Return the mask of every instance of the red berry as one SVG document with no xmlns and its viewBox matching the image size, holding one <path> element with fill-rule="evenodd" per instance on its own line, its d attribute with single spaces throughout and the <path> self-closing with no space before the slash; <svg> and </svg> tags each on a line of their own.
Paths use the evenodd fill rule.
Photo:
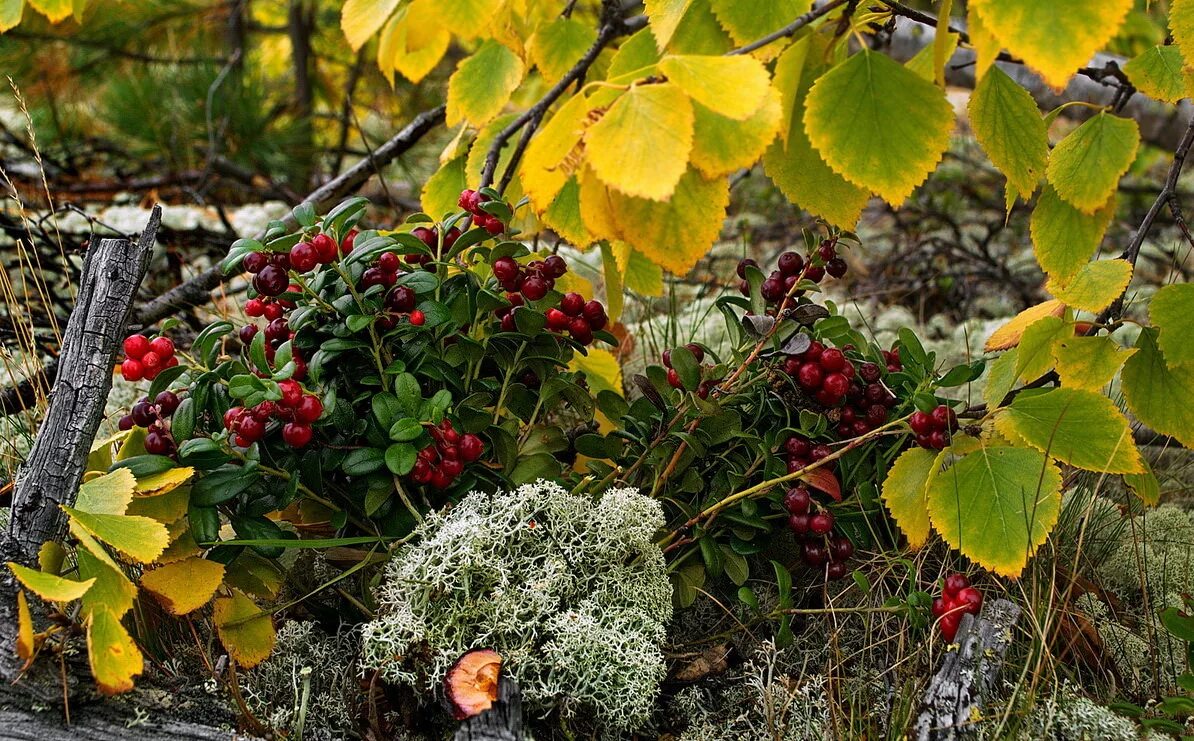
<svg viewBox="0 0 1194 741">
<path fill-rule="evenodd" d="M 774 278 L 768 278 L 761 283 L 760 288 L 760 292 L 763 299 L 768 302 L 778 302 L 782 300 L 785 294 L 783 280 Z"/>
<path fill-rule="evenodd" d="M 388 273 L 394 273 L 399 269 L 400 265 L 397 255 L 393 253 L 388 252 L 380 254 L 377 265 L 384 271 Z"/>
<path fill-rule="evenodd" d="M 704 358 L 704 349 L 695 343 L 689 343 L 684 346 L 694 357 L 697 363 L 701 363 Z"/>
<path fill-rule="evenodd" d="M 150 431 L 147 435 L 144 444 L 146 452 L 155 455 L 165 455 L 172 451 L 173 444 L 168 435 L 161 431 L 155 429 Z"/>
<path fill-rule="evenodd" d="M 428 247 L 434 250 L 438 248 L 439 239 L 437 230 L 425 227 L 417 227 L 412 230 L 411 234 L 420 240 Z"/>
<path fill-rule="evenodd" d="M 319 261 L 319 255 L 315 247 L 307 242 L 299 242 L 292 247 L 290 251 L 290 259 L 292 268 L 298 272 L 302 273 L 312 270 Z"/>
<path fill-rule="evenodd" d="M 819 444 L 814 446 L 811 452 L 811 456 L 812 460 L 817 461 L 823 460 L 833 454 L 832 448 L 825 444 Z"/>
<path fill-rule="evenodd" d="M 661 360 L 663 365 L 667 368 L 672 368 L 671 355 L 671 350 L 666 350 L 661 353 Z"/>
<path fill-rule="evenodd" d="M 555 308 L 551 308 L 545 313 L 546 319 L 546 324 L 548 328 L 557 331 L 563 331 L 569 328 L 570 322 L 569 316 L 564 312 Z"/>
<path fill-rule="evenodd" d="M 826 273 L 835 278 L 840 278 L 844 276 L 848 270 L 848 266 L 845 260 L 839 257 L 836 257 L 826 262 L 824 269 Z"/>
<path fill-rule="evenodd" d="M 251 414 L 243 414 L 238 419 L 236 425 L 236 432 L 245 439 L 251 441 L 257 441 L 264 435 L 265 427 L 263 423 Z"/>
<path fill-rule="evenodd" d="M 746 268 L 752 266 L 758 268 L 758 262 L 751 258 L 744 258 L 739 261 L 736 270 L 737 276 L 741 279 L 746 280 Z"/>
<path fill-rule="evenodd" d="M 522 283 L 521 292 L 526 299 L 533 301 L 540 300 L 545 297 L 548 291 L 548 287 L 546 283 L 543 279 L 536 277 L 529 277 Z"/>
<path fill-rule="evenodd" d="M 941 430 L 956 430 L 958 426 L 956 413 L 949 407 L 945 405 L 939 405 L 930 413 L 936 424 L 937 428 Z"/>
<path fill-rule="evenodd" d="M 799 458 L 806 458 L 810 457 L 812 449 L 812 445 L 808 440 L 798 437 L 793 437 L 788 439 L 785 445 L 785 451 L 791 456 Z"/>
<path fill-rule="evenodd" d="M 867 408 L 866 413 L 866 422 L 874 427 L 880 426 L 887 421 L 888 413 L 887 408 L 881 404 L 874 404 Z"/>
<path fill-rule="evenodd" d="M 461 458 L 466 462 L 471 462 L 480 458 L 484 451 L 484 443 L 479 437 L 470 433 L 462 436 L 458 445 Z"/>
<path fill-rule="evenodd" d="M 814 362 L 805 362 L 799 369 L 797 376 L 797 380 L 800 386 L 809 391 L 815 390 L 820 388 L 823 380 L 823 372 L 821 366 Z"/>
<path fill-rule="evenodd" d="M 317 262 L 323 264 L 328 264 L 334 262 L 337 258 L 337 246 L 335 242 L 329 235 L 321 233 L 313 236 L 307 244 L 313 251 Z M 297 247 L 305 243 L 301 242 L 295 246 Z M 293 261 L 293 248 L 291 252 Z"/>
<path fill-rule="evenodd" d="M 281 405 L 290 409 L 296 409 L 302 400 L 304 392 L 300 384 L 291 378 L 280 382 L 278 384 L 282 397 L 280 401 Z"/>
<path fill-rule="evenodd" d="M 261 300 L 254 298 L 256 299 L 251 299 L 246 302 L 244 309 L 246 315 L 254 318 L 263 316 L 266 306 Z"/>
<path fill-rule="evenodd" d="M 157 353 L 151 350 L 143 355 L 141 359 L 141 363 L 144 368 L 146 377 L 149 377 L 150 372 L 155 372 L 161 369 L 163 360 Z"/>
<path fill-rule="evenodd" d="M 798 535 L 802 535 L 808 532 L 810 521 L 810 516 L 806 513 L 790 515 L 788 519 L 788 525 L 791 530 Z"/>
<path fill-rule="evenodd" d="M 877 364 L 868 362 L 862 364 L 859 373 L 863 380 L 869 383 L 875 383 L 881 378 L 881 370 Z"/>
<path fill-rule="evenodd" d="M 841 561 L 832 561 L 826 568 L 826 575 L 829 580 L 838 580 L 844 578 L 848 573 L 848 569 L 845 563 Z"/>
<path fill-rule="evenodd" d="M 355 243 L 355 239 L 359 232 L 355 229 L 351 229 L 344 237 L 341 243 L 340 250 L 343 255 L 347 255 L 351 253 Z"/>
<path fill-rule="evenodd" d="M 483 200 L 483 196 L 476 191 L 471 189 L 467 189 L 461 192 L 458 201 L 458 205 L 464 210 L 471 213 L 475 213 L 479 208 Z"/>
<path fill-rule="evenodd" d="M 301 448 L 307 445 L 310 441 L 313 435 L 313 429 L 308 425 L 291 422 L 284 425 L 282 432 L 284 442 L 289 446 L 293 448 Z"/>
<path fill-rule="evenodd" d="M 506 256 L 495 260 L 492 267 L 495 276 L 500 282 L 504 282 L 514 280 L 518 275 L 519 271 L 519 267 L 514 258 Z"/>
<path fill-rule="evenodd" d="M 777 266 L 779 270 L 783 275 L 791 277 L 798 276 L 802 269 L 804 261 L 797 252 L 787 251 L 780 255 Z"/>
<path fill-rule="evenodd" d="M 130 415 L 123 415 L 118 422 L 118 429 L 121 431 L 127 431 L 131 429 L 135 426 L 135 423 Z"/>
<path fill-rule="evenodd" d="M 156 419 L 156 414 L 151 404 L 147 400 L 143 400 L 133 405 L 130 411 L 130 416 L 137 425 L 143 427 L 149 427 Z"/>
<path fill-rule="evenodd" d="M 946 448 L 949 444 L 949 439 L 947 433 L 938 429 L 928 435 L 932 447 L 939 450 Z"/>
<path fill-rule="evenodd" d="M 584 316 L 594 330 L 599 330 L 605 327 L 608 320 L 604 306 L 601 302 L 594 300 L 590 300 L 584 304 L 582 311 Z"/>
<path fill-rule="evenodd" d="M 298 422 L 309 423 L 316 421 L 323 414 L 323 406 L 319 398 L 312 394 L 307 394 L 303 396 L 295 410 L 295 418 Z"/>
<path fill-rule="evenodd" d="M 940 618 L 939 624 L 943 637 L 948 641 L 953 641 L 960 623 L 961 617 L 961 613 L 949 613 Z"/>
<path fill-rule="evenodd" d="M 806 487 L 800 486 L 788 490 L 785 495 L 783 501 L 784 506 L 790 514 L 795 515 L 808 513 L 811 502 L 811 498 L 809 490 Z"/>
<path fill-rule="evenodd" d="M 946 602 L 943 598 L 939 597 L 933 600 L 931 607 L 931 614 L 935 619 L 939 619 L 948 612 L 948 606 Z"/>
<path fill-rule="evenodd" d="M 812 516 L 810 520 L 810 531 L 821 536 L 827 534 L 832 530 L 834 523 L 834 518 L 831 512 L 823 511 Z"/>
<path fill-rule="evenodd" d="M 445 249 L 450 249 L 455 244 L 456 240 L 460 237 L 461 233 L 460 229 L 456 227 L 453 227 L 444 234 L 443 242 Z"/>
<path fill-rule="evenodd" d="M 144 377 L 145 369 L 141 361 L 131 357 L 122 362 L 120 367 L 122 376 L 126 381 L 133 382 L 139 381 Z"/>
<path fill-rule="evenodd" d="M 936 422 L 930 414 L 918 410 L 911 415 L 909 419 L 909 424 L 913 432 L 917 435 L 927 435 L 936 430 L 937 426 Z"/>
<path fill-rule="evenodd" d="M 267 320 L 272 321 L 276 320 L 282 317 L 284 313 L 284 307 L 279 303 L 272 303 L 265 305 L 263 315 Z"/>
<path fill-rule="evenodd" d="M 243 407 L 236 406 L 229 409 L 224 413 L 223 418 L 224 425 L 226 429 L 231 430 L 235 426 L 236 422 L 245 411 Z"/>
<path fill-rule="evenodd" d="M 947 596 L 954 597 L 962 590 L 970 586 L 969 582 L 966 576 L 960 573 L 954 573 L 947 576 L 944 581 L 944 591 Z"/>
<path fill-rule="evenodd" d="M 246 255 L 243 260 L 242 265 L 246 271 L 253 274 L 257 273 L 267 265 L 269 261 L 266 254 L 259 252 L 253 252 Z"/>
<path fill-rule="evenodd" d="M 853 543 L 847 538 L 843 536 L 835 538 L 830 542 L 830 548 L 831 556 L 834 561 L 847 561 L 853 554 L 855 549 Z"/>
<path fill-rule="evenodd" d="M 176 410 L 180 403 L 178 396 L 172 391 L 166 390 L 159 393 L 155 398 L 154 402 L 159 408 L 162 415 L 169 416 Z"/>
<path fill-rule="evenodd" d="M 828 348 L 823 350 L 818 359 L 821 366 L 825 371 L 830 372 L 841 371 L 846 364 L 846 358 L 844 354 L 841 350 L 834 348 Z"/>
<path fill-rule="evenodd" d="M 123 347 L 125 355 L 129 358 L 139 360 L 151 349 L 151 343 L 148 338 L 140 334 L 132 334 L 124 340 Z"/>
<path fill-rule="evenodd" d="M 426 319 L 425 314 L 423 311 L 417 309 L 410 312 L 409 318 L 410 323 L 415 326 L 421 326 L 425 324 Z"/>
<path fill-rule="evenodd" d="M 267 296 L 277 296 L 285 292 L 289 284 L 287 270 L 275 264 L 268 264 L 252 279 L 253 286 L 258 293 Z"/>
<path fill-rule="evenodd" d="M 567 271 L 567 265 L 563 258 L 558 255 L 550 255 L 544 259 L 544 272 L 548 277 L 559 278 L 563 276 Z"/>
<path fill-rule="evenodd" d="M 387 298 L 387 306 L 393 310 L 399 312 L 408 312 L 414 309 L 417 299 L 415 291 L 408 286 L 404 286 L 395 287 L 389 294 Z"/>
<path fill-rule="evenodd" d="M 513 312 L 502 317 L 500 324 L 501 330 L 507 332 L 513 332 L 517 329 L 513 314 Z"/>
<path fill-rule="evenodd" d="M 845 376 L 840 373 L 831 373 L 824 378 L 822 385 L 822 389 L 828 394 L 840 399 L 845 396 L 850 386 L 849 381 Z"/>
<path fill-rule="evenodd" d="M 585 299 L 579 293 L 571 292 L 564 295 L 560 302 L 559 309 L 564 313 L 570 317 L 574 317 L 578 316 L 582 313 L 585 303 Z"/>
<path fill-rule="evenodd" d="M 476 219 L 483 228 L 492 235 L 499 235 L 505 231 L 505 226 L 503 222 L 495 216 L 490 215 L 486 216 L 477 216 Z"/>
<path fill-rule="evenodd" d="M 824 278 L 825 270 L 823 267 L 816 266 L 805 269 L 805 278 L 815 283 L 819 283 Z"/>
<path fill-rule="evenodd" d="M 579 317 L 572 320 L 569 325 L 569 332 L 575 340 L 583 345 L 587 345 L 593 340 L 592 330 L 588 321 L 584 317 Z"/>
<path fill-rule="evenodd" d="M 683 387 L 683 383 L 679 374 L 674 368 L 669 368 L 667 372 L 667 379 L 669 384 L 674 388 L 679 389 Z"/>
<path fill-rule="evenodd" d="M 452 479 L 453 479 L 460 475 L 463 469 L 463 463 L 457 459 L 444 459 L 439 466 L 444 475 Z"/>
<path fill-rule="evenodd" d="M 388 273 L 379 267 L 374 266 L 368 268 L 362 273 L 361 282 L 361 289 L 367 289 L 374 286 L 385 284 Z"/>
<path fill-rule="evenodd" d="M 980 612 L 983 600 L 981 592 L 974 587 L 968 586 L 958 591 L 955 600 L 956 605 L 964 608 L 963 611 L 976 615 Z"/>
<path fill-rule="evenodd" d="M 814 540 L 804 541 L 802 548 L 802 557 L 806 564 L 816 567 L 824 565 L 828 560 L 829 556 L 828 549 L 821 543 Z M 813 528 L 810 521 L 810 529 Z"/>
<path fill-rule="evenodd" d="M 422 458 L 418 458 L 415 463 L 410 475 L 412 480 L 416 483 L 424 484 L 429 482 L 432 474 L 430 463 L 426 460 Z"/>
<path fill-rule="evenodd" d="M 834 242 L 827 240 L 822 242 L 817 251 L 818 257 L 823 261 L 828 261 L 836 257 L 836 251 Z"/>
</svg>

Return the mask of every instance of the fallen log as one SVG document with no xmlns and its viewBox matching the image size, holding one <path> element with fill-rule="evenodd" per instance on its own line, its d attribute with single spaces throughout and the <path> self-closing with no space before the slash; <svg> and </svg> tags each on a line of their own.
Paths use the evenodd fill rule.
<svg viewBox="0 0 1194 741">
<path fill-rule="evenodd" d="M 1020 608 L 1008 600 L 998 599 L 987 604 L 978 617 L 968 614 L 963 616 L 952 646 L 945 655 L 922 697 L 921 708 L 914 727 L 917 741 L 942 741 L 955 739 L 973 733 L 975 719 L 982 717 L 980 712 L 982 700 L 994 686 L 1003 663 L 1003 657 L 1011 642 L 1013 628 L 1021 612 Z"/>
</svg>

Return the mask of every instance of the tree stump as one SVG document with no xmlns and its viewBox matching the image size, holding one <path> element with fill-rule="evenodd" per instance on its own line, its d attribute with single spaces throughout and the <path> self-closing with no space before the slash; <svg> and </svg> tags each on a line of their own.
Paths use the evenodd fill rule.
<svg viewBox="0 0 1194 741">
<path fill-rule="evenodd" d="M 497 698 L 489 709 L 463 722 L 454 735 L 454 741 L 523 741 L 525 735 L 522 715 L 521 694 L 516 681 L 503 671 L 499 678 Z"/>
<path fill-rule="evenodd" d="M 963 615 L 953 646 L 943 658 L 922 699 L 921 708 L 915 724 L 915 737 L 920 741 L 940 741 L 957 738 L 972 732 L 982 699 L 993 687 L 1002 666 L 1004 654 L 1011 642 L 1013 628 L 1021 612 L 1018 606 L 1003 598 L 987 603 L 978 619 L 969 614 Z"/>
</svg>

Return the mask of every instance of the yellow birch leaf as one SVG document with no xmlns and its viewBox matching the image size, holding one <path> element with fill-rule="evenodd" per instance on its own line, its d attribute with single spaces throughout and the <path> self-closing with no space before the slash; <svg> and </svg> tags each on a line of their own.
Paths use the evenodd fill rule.
<svg viewBox="0 0 1194 741">
<path fill-rule="evenodd" d="M 967 27 L 970 44 L 974 49 L 976 54 L 975 73 L 976 79 L 981 79 L 995 62 L 1001 50 L 999 43 L 986 27 L 972 2 L 967 8 Z"/>
<path fill-rule="evenodd" d="M 729 200 L 729 182 L 724 178 L 707 178 L 691 168 L 680 180 L 670 201 L 663 203 L 643 198 L 634 198 L 611 192 L 610 199 L 613 206 L 613 218 L 626 241 L 650 260 L 677 275 L 684 275 L 695 266 L 713 245 L 720 233 Z"/>
<path fill-rule="evenodd" d="M 1194 364 L 1170 364 L 1157 345 L 1157 330 L 1145 327 L 1137 341 L 1137 352 L 1126 361 L 1121 376 L 1122 388 L 1129 410 L 1145 425 L 1160 434 L 1172 436 L 1187 448 L 1194 447 L 1194 405 L 1183 401 L 1194 397 Z"/>
<path fill-rule="evenodd" d="M 1063 387 L 1098 391 L 1110 382 L 1129 357 L 1136 352 L 1136 348 L 1121 348 L 1117 342 L 1107 336 L 1076 336 L 1062 339 L 1055 344 L 1053 349 L 1057 371 Z"/>
<path fill-rule="evenodd" d="M 968 113 L 975 136 L 990 159 L 1022 196 L 1027 197 L 1033 192 L 1046 169 L 1049 154 L 1047 128 L 1035 102 L 1028 92 L 997 67 L 992 67 L 982 78 L 970 99 Z"/>
<path fill-rule="evenodd" d="M 1023 311 L 1011 320 L 996 330 L 988 339 L 985 344 L 985 350 L 989 352 L 1009 349 L 1018 345 L 1025 329 L 1039 319 L 1049 316 L 1060 317 L 1064 314 L 1065 306 L 1063 302 L 1056 300 L 1050 300 L 1029 308 Z"/>
<path fill-rule="evenodd" d="M 1139 128 L 1134 120 L 1117 116 L 1102 110 L 1067 135 L 1051 151 L 1047 168 L 1048 180 L 1062 199 L 1085 213 L 1094 213 L 1104 206 L 1115 192 L 1120 178 L 1126 173 L 1135 158 L 1140 139 Z"/>
<path fill-rule="evenodd" d="M 1068 305 L 1081 310 L 1097 313 L 1109 306 L 1126 288 L 1132 277 L 1132 265 L 1124 259 L 1108 259 L 1088 263 L 1064 284 L 1052 278 L 1047 281 L 1046 288 L 1050 293 Z"/>
<path fill-rule="evenodd" d="M 136 488 L 139 495 L 144 496 L 152 496 L 166 493 L 189 482 L 194 474 L 194 469 L 190 467 L 178 467 L 150 476 L 138 479 Z"/>
<path fill-rule="evenodd" d="M 696 102 L 713 110 L 721 116 L 740 121 L 750 118 L 764 103 L 770 91 L 770 76 L 761 62 L 747 55 L 726 56 L 670 55 L 659 61 L 658 70 Z"/>
<path fill-rule="evenodd" d="M 450 0 L 446 2 L 438 0 L 434 3 L 437 10 L 439 23 L 460 37 L 466 39 L 487 36 L 491 25 L 503 4 L 503 0 Z"/>
<path fill-rule="evenodd" d="M 914 446 L 901 454 L 892 465 L 882 486 L 882 498 L 893 518 L 908 540 L 909 547 L 913 550 L 919 550 L 926 543 L 931 530 L 926 497 L 926 487 L 935 467 L 937 456 L 934 452 Z"/>
<path fill-rule="evenodd" d="M 602 348 L 590 347 L 587 355 L 575 354 L 569 365 L 570 370 L 579 371 L 585 374 L 593 394 L 606 390 L 612 391 L 620 396 L 624 395 L 622 384 L 622 374 L 620 365 L 612 353 L 608 350 Z"/>
<path fill-rule="evenodd" d="M 112 611 L 100 609 L 92 613 L 88 622 L 87 637 L 88 655 L 93 675 L 100 692 L 105 695 L 112 695 L 130 691 L 133 687 L 133 678 L 141 674 L 143 670 L 143 656 L 118 617 Z"/>
<path fill-rule="evenodd" d="M 1095 472 L 1128 474 L 1143 473 L 1144 469 L 1127 420 L 1112 401 L 1101 393 L 1063 387 L 1040 393 L 1021 393 L 997 418 L 997 427 L 1003 431 L 1003 425 L 1009 427 L 1027 444 L 1064 463 Z"/>
<path fill-rule="evenodd" d="M 545 80 L 553 83 L 562 78 L 581 58 L 596 40 L 596 32 L 592 25 L 574 18 L 559 18 L 540 27 L 529 40 L 528 47 L 529 55 Z"/>
<path fill-rule="evenodd" d="M 578 158 L 574 154 L 578 149 L 586 127 L 591 120 L 589 116 L 589 103 L 583 93 L 578 93 L 567 100 L 540 128 L 530 142 L 520 165 L 519 174 L 524 190 L 539 213 L 546 209 L 576 170 Z"/>
<path fill-rule="evenodd" d="M 28 661 L 34 656 L 36 649 L 31 613 L 23 590 L 18 590 L 17 595 L 18 619 L 18 631 L 16 639 L 16 653 L 23 661 Z"/>
<path fill-rule="evenodd" d="M 199 558 L 188 558 L 147 571 L 142 577 L 140 583 L 141 587 L 154 596 L 170 614 L 178 616 L 194 611 L 208 602 L 214 595 L 224 578 L 225 568 L 220 562 Z"/>
<path fill-rule="evenodd" d="M 25 4 L 24 0 L 0 0 L 0 34 L 14 28 L 20 24 L 24 10 Z"/>
<path fill-rule="evenodd" d="M 340 25 L 353 51 L 359 50 L 385 23 L 399 4 L 399 0 L 346 0 L 342 9 Z"/>
<path fill-rule="evenodd" d="M 699 103 L 694 104 L 695 121 L 693 150 L 691 155 L 692 163 L 708 177 L 722 177 L 751 166 L 762 156 L 776 136 L 781 114 L 781 106 L 778 94 L 772 91 L 767 94 L 765 103 L 749 118 L 744 121 L 737 121 L 722 116 Z"/>
<path fill-rule="evenodd" d="M 1167 45 L 1158 45 L 1148 49 L 1124 64 L 1123 71 L 1138 90 L 1148 96 L 1172 104 L 1187 96 L 1186 85 L 1186 77 L 1182 55 L 1177 46 Z"/>
<path fill-rule="evenodd" d="M 72 15 L 73 11 L 73 0 L 29 0 L 29 5 L 41 13 L 49 19 L 51 23 L 56 24 L 61 21 Z"/>
<path fill-rule="evenodd" d="M 85 482 L 79 488 L 75 505 L 79 510 L 96 514 L 123 515 L 132 500 L 137 481 L 129 468 L 118 468 L 111 472 Z"/>
<path fill-rule="evenodd" d="M 62 603 L 68 602 L 81 598 L 91 587 L 94 583 L 94 579 L 89 579 L 82 581 L 77 581 L 28 568 L 14 562 L 8 562 L 8 566 L 18 581 L 25 587 L 46 601 Z"/>
<path fill-rule="evenodd" d="M 660 51 L 666 48 L 693 0 L 645 0 L 646 14 L 650 22 L 648 26 Z"/>
<path fill-rule="evenodd" d="M 525 69 L 523 63 L 513 51 L 491 39 L 482 43 L 475 53 L 461 61 L 449 80 L 445 118 L 447 126 L 452 127 L 466 120 L 475 127 L 482 127 L 500 113 L 522 80 Z"/>
<path fill-rule="evenodd" d="M 109 545 L 140 563 L 149 563 L 162 553 L 168 542 L 168 532 L 163 524 L 149 518 L 119 515 L 93 514 L 66 507 L 61 507 L 69 516 L 69 526 L 73 534 L 82 530 Z"/>
<path fill-rule="evenodd" d="M 613 217 L 613 194 L 597 177 L 589 166 L 582 169 L 579 180 L 579 207 L 583 225 L 595 239 L 615 240 L 620 239 L 620 231 Z"/>
<path fill-rule="evenodd" d="M 1086 214 L 1062 200 L 1051 186 L 1046 184 L 1032 212 L 1030 228 L 1035 256 L 1042 269 L 1052 278 L 1063 281 L 1071 280 L 1098 250 L 1104 235 L 1116 211 L 1116 200 L 1114 193 L 1105 205 L 1093 214 Z"/>
<path fill-rule="evenodd" d="M 214 604 L 213 617 L 220 640 L 231 657 L 241 666 L 251 668 L 267 658 L 272 650 L 276 636 L 272 616 L 260 608 L 249 598 L 240 591 L 233 589 L 230 596 L 217 598 Z"/>
<path fill-rule="evenodd" d="M 1017 378 L 1029 383 L 1049 372 L 1054 366 L 1054 348 L 1057 342 L 1073 336 L 1074 332 L 1073 324 L 1061 318 L 1050 316 L 1046 316 L 1033 323 L 1025 329 L 1017 349 L 1017 363 L 1016 370 Z"/>
<path fill-rule="evenodd" d="M 689 98 L 673 83 L 635 85 L 621 95 L 601 118 L 588 129 L 585 135 L 586 160 L 600 179 L 609 186 L 627 195 L 659 201 L 667 200 L 672 195 L 685 172 L 692 147 L 694 114 Z"/>
</svg>

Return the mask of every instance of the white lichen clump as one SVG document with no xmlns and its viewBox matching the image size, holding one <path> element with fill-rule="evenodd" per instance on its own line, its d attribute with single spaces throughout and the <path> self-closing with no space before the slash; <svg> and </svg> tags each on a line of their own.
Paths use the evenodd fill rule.
<svg viewBox="0 0 1194 741">
<path fill-rule="evenodd" d="M 1136 741 L 1138 735 L 1133 722 L 1111 710 L 1075 693 L 1072 687 L 1066 686 L 1056 695 L 1037 704 L 1022 737 L 1036 739 L 1052 739 L 1056 741 Z"/>
<path fill-rule="evenodd" d="M 553 483 L 542 481 L 499 494 L 472 493 L 448 512 L 430 515 L 412 544 L 392 559 L 378 592 L 379 618 L 363 627 L 364 665 L 379 669 L 386 679 L 439 695 L 446 670 L 460 655 L 474 648 L 492 648 L 503 656 L 504 666 L 517 680 L 529 707 L 542 711 L 558 708 L 568 717 L 590 719 L 610 729 L 631 730 L 646 721 L 666 669 L 661 647 L 673 608 L 663 555 L 652 538 L 665 521 L 659 503 L 631 489 L 610 489 L 596 504 L 587 496 L 572 494 Z"/>
</svg>

